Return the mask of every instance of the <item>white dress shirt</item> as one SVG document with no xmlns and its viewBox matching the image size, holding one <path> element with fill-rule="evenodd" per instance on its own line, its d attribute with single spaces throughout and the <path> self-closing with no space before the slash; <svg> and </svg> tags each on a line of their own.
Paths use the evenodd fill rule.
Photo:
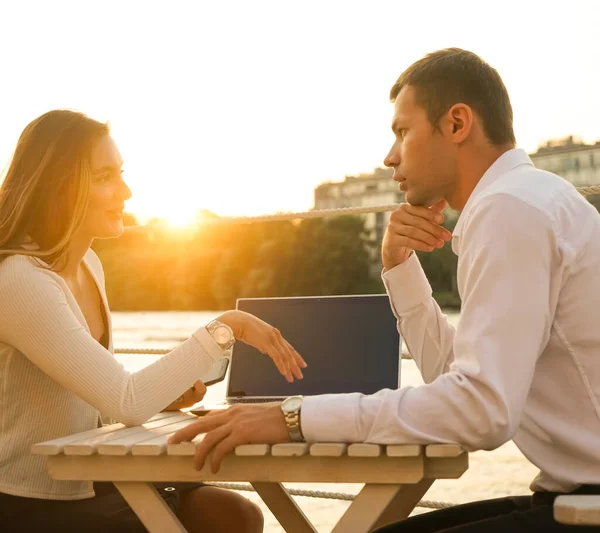
<svg viewBox="0 0 600 533">
<path fill-rule="evenodd" d="M 531 484 L 532 490 L 569 491 L 581 484 L 600 484 L 600 215 L 568 182 L 553 174 L 535 168 L 525 152 L 514 149 L 500 156 L 483 176 L 464 207 L 453 234 L 452 247 L 458 257 L 458 287 L 462 302 L 461 319 L 455 331 L 432 297 L 432 291 L 416 255 L 382 275 L 403 340 L 423 375 L 425 385 L 380 391 L 374 395 L 351 394 L 305 397 L 302 409 L 302 430 L 307 441 L 394 443 L 460 443 L 470 451 L 493 449 L 512 439 L 527 458 L 542 471 Z"/>
</svg>

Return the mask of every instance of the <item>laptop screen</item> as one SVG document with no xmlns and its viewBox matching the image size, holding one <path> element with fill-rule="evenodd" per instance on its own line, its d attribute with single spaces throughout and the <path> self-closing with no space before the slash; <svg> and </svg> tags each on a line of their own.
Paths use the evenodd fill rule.
<svg viewBox="0 0 600 533">
<path fill-rule="evenodd" d="M 228 388 L 228 397 L 309 395 L 356 392 L 371 394 L 383 388 L 397 388 L 399 384 L 400 350 L 400 341 L 395 319 L 387 295 L 308 297 L 237 299 L 237 309 L 251 313 L 279 329 L 283 335 L 305 360 L 309 366 L 303 370 L 304 378 L 290 383 L 279 373 L 271 359 L 242 342 L 237 342 L 233 347 Z"/>
</svg>

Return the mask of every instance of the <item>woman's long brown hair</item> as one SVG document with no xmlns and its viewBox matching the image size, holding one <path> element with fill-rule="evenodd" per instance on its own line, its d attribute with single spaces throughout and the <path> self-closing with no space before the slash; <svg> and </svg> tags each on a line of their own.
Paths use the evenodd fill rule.
<svg viewBox="0 0 600 533">
<path fill-rule="evenodd" d="M 109 125 L 92 119 L 81 113 L 68 110 L 55 110 L 44 114 L 27 125 L 20 137 L 0 189 L 0 260 L 15 254 L 23 254 L 39 258 L 53 268 L 64 257 L 71 238 L 81 225 L 86 211 L 91 178 L 90 159 L 93 146 L 96 141 L 109 133 Z M 38 245 L 37 249 L 25 249 L 21 246 L 28 237 Z"/>
</svg>

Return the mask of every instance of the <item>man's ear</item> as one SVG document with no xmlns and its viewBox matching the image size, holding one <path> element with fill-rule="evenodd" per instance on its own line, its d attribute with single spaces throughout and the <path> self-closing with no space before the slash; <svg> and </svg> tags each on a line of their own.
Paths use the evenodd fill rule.
<svg viewBox="0 0 600 533">
<path fill-rule="evenodd" d="M 453 140 L 456 143 L 460 143 L 464 142 L 471 132 L 473 125 L 474 117 L 471 107 L 465 104 L 459 103 L 452 106 L 448 111 L 447 115 Z"/>
</svg>

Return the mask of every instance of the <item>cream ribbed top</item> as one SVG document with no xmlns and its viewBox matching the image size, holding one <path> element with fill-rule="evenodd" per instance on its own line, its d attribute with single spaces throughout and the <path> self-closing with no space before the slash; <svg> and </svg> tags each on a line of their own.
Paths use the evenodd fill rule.
<svg viewBox="0 0 600 533">
<path fill-rule="evenodd" d="M 22 255 L 12 256 L 0 262 L 0 492 L 20 496 L 61 500 L 83 499 L 94 496 L 92 482 L 55 481 L 48 475 L 44 457 L 30 454 L 30 449 L 33 444 L 92 429 L 98 426 L 101 414 L 127 425 L 139 425 L 162 410 L 210 370 L 214 364 L 224 353 L 203 327 L 177 348 L 154 363 L 133 374 L 126 371 L 113 355 L 110 314 L 107 303 L 102 266 L 94 252 L 90 250 L 83 260 L 95 280 L 108 317 L 109 345 L 108 351 L 92 337 L 84 317 L 66 282 L 57 274 L 39 266 L 31 259 Z"/>
</svg>

